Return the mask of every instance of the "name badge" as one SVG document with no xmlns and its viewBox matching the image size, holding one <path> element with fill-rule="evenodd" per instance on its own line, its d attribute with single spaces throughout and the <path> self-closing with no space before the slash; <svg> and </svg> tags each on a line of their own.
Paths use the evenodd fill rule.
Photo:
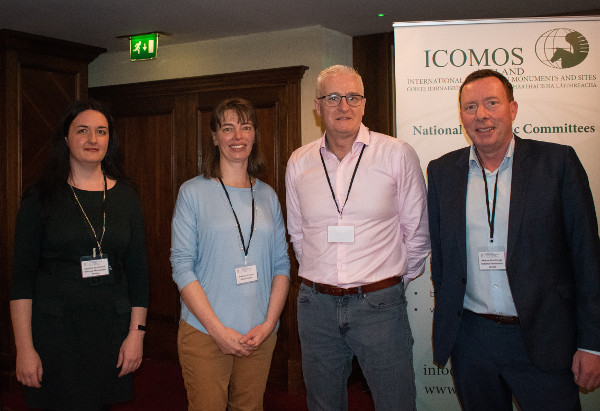
<svg viewBox="0 0 600 411">
<path fill-rule="evenodd" d="M 82 278 L 89 278 L 102 276 L 109 275 L 110 273 L 108 256 L 105 254 L 101 257 L 85 256 L 80 258 L 82 274 Z"/>
<path fill-rule="evenodd" d="M 258 280 L 257 271 L 257 265 L 246 265 L 240 266 L 235 268 L 236 278 L 236 282 L 238 285 L 246 283 L 253 282 Z"/>
<path fill-rule="evenodd" d="M 328 243 L 354 243 L 354 226 L 328 226 Z"/>
<path fill-rule="evenodd" d="M 506 266 L 505 255 L 504 247 L 487 247 L 478 249 L 479 262 L 479 266 L 480 270 L 484 271 L 497 270 L 506 270 Z"/>
</svg>

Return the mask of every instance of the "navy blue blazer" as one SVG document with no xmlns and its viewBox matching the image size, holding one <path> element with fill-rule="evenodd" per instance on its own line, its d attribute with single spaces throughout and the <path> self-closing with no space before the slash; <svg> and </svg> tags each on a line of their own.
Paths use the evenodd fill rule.
<svg viewBox="0 0 600 411">
<path fill-rule="evenodd" d="M 546 371 L 570 369 L 573 355 L 578 348 L 600 351 L 600 242 L 596 215 L 587 175 L 572 147 L 550 143 L 521 139 L 515 136 L 507 247 L 507 273 L 511 291 L 520 321 L 523 338 L 529 358 L 536 367 Z M 429 163 L 428 170 L 428 205 L 432 252 L 431 271 L 435 294 L 435 303 L 432 339 L 435 363 L 445 365 L 453 349 L 460 324 L 467 278 L 466 251 L 466 204 L 469 152 L 468 147 L 447 154 Z"/>
</svg>

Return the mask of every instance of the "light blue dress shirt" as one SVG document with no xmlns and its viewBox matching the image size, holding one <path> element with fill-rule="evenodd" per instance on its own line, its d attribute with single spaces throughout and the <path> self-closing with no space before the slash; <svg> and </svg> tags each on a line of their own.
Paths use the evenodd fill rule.
<svg viewBox="0 0 600 411">
<path fill-rule="evenodd" d="M 466 204 L 466 219 L 467 231 L 466 235 L 467 267 L 467 278 L 466 291 L 463 304 L 464 308 L 477 313 L 517 316 L 516 310 L 509 285 L 506 270 L 480 270 L 478 253 L 481 248 L 489 246 L 490 232 L 490 226 L 488 222 L 488 212 L 486 211 L 485 188 L 480 164 L 476 155 L 474 145 L 471 145 Z M 498 175 L 493 245 L 497 247 L 502 247 L 506 257 L 508 226 L 514 146 L 515 142 L 513 138 L 508 148 L 502 163 L 494 172 L 485 170 L 488 189 L 489 209 L 491 215 L 494 197 L 494 186 Z"/>
</svg>

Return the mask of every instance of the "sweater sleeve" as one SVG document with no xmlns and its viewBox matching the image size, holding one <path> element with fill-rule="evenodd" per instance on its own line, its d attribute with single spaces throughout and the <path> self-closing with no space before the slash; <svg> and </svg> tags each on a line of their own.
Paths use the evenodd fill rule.
<svg viewBox="0 0 600 411">
<path fill-rule="evenodd" d="M 272 192 L 274 215 L 274 234 L 275 238 L 274 245 L 275 243 L 274 256 L 274 265 L 273 276 L 280 275 L 284 275 L 289 277 L 290 269 L 290 264 L 288 252 L 288 244 L 286 240 L 286 233 L 281 208 L 276 194 Z"/>
<path fill-rule="evenodd" d="M 196 263 L 198 259 L 198 239 L 197 235 L 198 229 L 198 219 L 194 201 L 189 198 L 193 197 L 191 186 L 185 183 L 183 184 L 179 191 L 175 207 L 174 215 L 172 220 L 171 243 L 171 254 L 170 259 L 172 267 L 172 276 L 180 291 L 190 283 L 197 280 L 194 269 Z"/>
<path fill-rule="evenodd" d="M 10 296 L 10 300 L 27 299 L 33 299 L 33 294 L 35 277 L 39 269 L 41 258 L 43 237 L 44 233 L 43 220 L 43 212 L 38 194 L 30 192 L 23 197 L 16 221 L 14 244 L 13 265 L 13 270 L 11 283 Z"/>
</svg>

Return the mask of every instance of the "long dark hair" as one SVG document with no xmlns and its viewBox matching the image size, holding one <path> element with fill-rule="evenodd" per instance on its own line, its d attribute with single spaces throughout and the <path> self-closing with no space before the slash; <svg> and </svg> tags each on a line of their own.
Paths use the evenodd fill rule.
<svg viewBox="0 0 600 411">
<path fill-rule="evenodd" d="M 253 124 L 255 131 L 255 140 L 250 154 L 248 160 L 248 174 L 253 177 L 259 177 L 263 174 L 265 167 L 263 158 L 259 148 L 260 144 L 260 135 L 257 125 L 257 116 L 256 111 L 252 103 L 247 100 L 240 98 L 230 98 L 220 102 L 212 112 L 210 120 L 210 128 L 213 133 L 217 131 L 221 126 L 224 120 L 225 112 L 229 110 L 235 112 L 240 123 L 249 123 Z M 222 177 L 220 166 L 220 153 L 218 145 L 213 145 L 210 149 L 204 150 L 201 167 L 201 172 L 205 178 L 215 178 Z"/>
<path fill-rule="evenodd" d="M 42 203 L 47 203 L 50 196 L 66 184 L 71 172 L 70 159 L 70 152 L 65 139 L 68 134 L 72 122 L 79 114 L 87 110 L 93 110 L 103 114 L 108 123 L 109 139 L 106 155 L 101 163 L 102 168 L 107 177 L 117 180 L 128 180 L 123 170 L 117 135 L 113 118 L 105 107 L 100 103 L 92 99 L 76 100 L 67 107 L 56 128 L 51 138 L 51 142 L 46 163 L 39 177 L 32 187 L 39 191 Z"/>
</svg>

